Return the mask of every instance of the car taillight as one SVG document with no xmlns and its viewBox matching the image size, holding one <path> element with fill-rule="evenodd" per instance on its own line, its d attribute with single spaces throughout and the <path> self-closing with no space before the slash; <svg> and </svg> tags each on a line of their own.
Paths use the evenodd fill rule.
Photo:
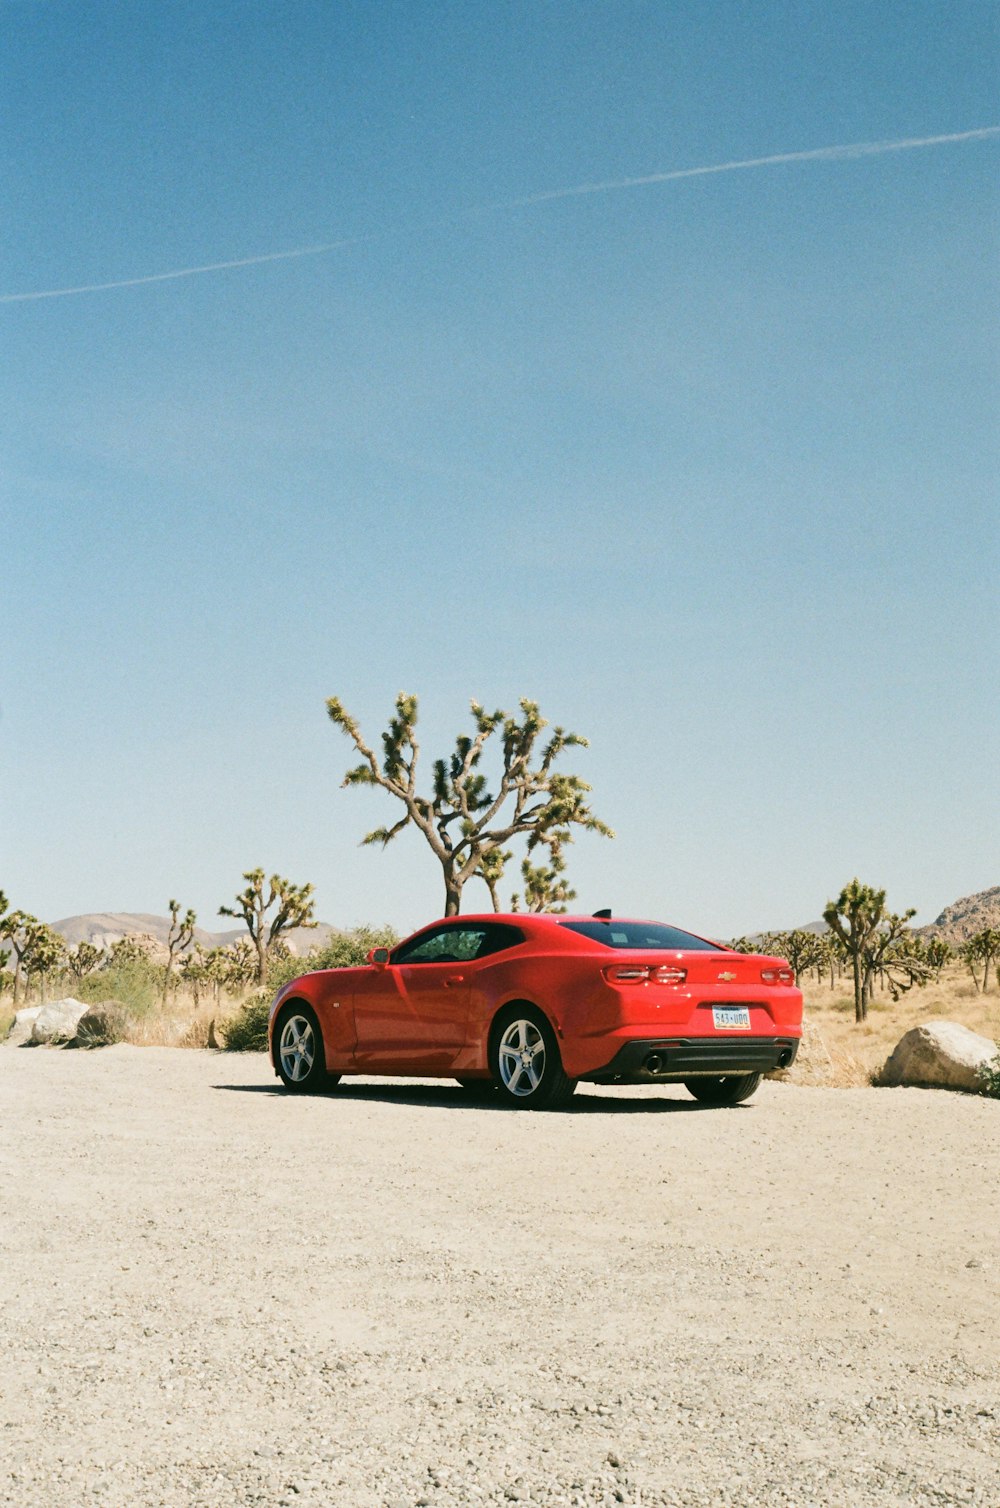
<svg viewBox="0 0 1000 1508">
<path fill-rule="evenodd" d="M 684 983 L 687 970 L 675 966 L 663 965 L 611 965 L 602 969 L 602 975 L 607 982 L 614 985 L 623 984 L 653 983 L 674 985 Z"/>
<path fill-rule="evenodd" d="M 768 984 L 794 984 L 795 980 L 794 970 L 786 966 L 766 968 L 761 971 L 761 980 Z"/>
<path fill-rule="evenodd" d="M 687 970 L 679 967 L 662 965 L 651 969 L 651 982 L 662 984 L 681 984 L 686 980 Z"/>
</svg>

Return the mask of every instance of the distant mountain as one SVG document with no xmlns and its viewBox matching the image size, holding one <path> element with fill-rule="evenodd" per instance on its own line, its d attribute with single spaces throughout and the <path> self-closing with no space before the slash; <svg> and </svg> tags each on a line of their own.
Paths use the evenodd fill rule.
<svg viewBox="0 0 1000 1508">
<path fill-rule="evenodd" d="M 939 938 L 954 945 L 960 944 L 976 933 L 986 928 L 1000 928 L 1000 885 L 960 899 L 945 908 L 934 922 L 917 930 L 922 936 Z"/>
<path fill-rule="evenodd" d="M 823 935 L 829 930 L 826 923 L 821 920 L 802 924 L 793 928 L 779 928 L 749 934 L 749 942 L 759 943 L 767 936 L 771 936 L 778 932 L 787 932 L 796 931 Z"/>
<path fill-rule="evenodd" d="M 126 936 L 147 936 L 166 949 L 171 922 L 169 917 L 140 913 L 95 913 L 66 918 L 50 923 L 53 930 L 63 936 L 71 947 L 84 940 L 98 947 L 108 948 Z M 321 922 L 315 929 L 297 928 L 280 935 L 295 955 L 302 956 L 316 946 L 325 945 L 332 936 L 340 935 L 337 928 Z M 193 939 L 204 948 L 226 947 L 249 935 L 245 928 L 214 932 L 195 926 Z"/>
</svg>

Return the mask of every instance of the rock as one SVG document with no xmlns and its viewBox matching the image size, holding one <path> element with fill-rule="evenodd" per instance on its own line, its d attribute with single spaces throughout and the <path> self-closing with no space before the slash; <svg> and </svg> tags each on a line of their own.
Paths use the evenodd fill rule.
<svg viewBox="0 0 1000 1508">
<path fill-rule="evenodd" d="M 122 1040 L 125 1034 L 127 1010 L 121 1002 L 109 999 L 88 1006 L 76 1025 L 75 1044 L 83 1049 L 113 1044 Z"/>
<path fill-rule="evenodd" d="M 30 1039 L 33 1026 L 42 1008 L 37 1006 L 22 1009 L 17 1011 L 5 1039 L 5 1045 L 16 1046 L 27 1043 Z"/>
<path fill-rule="evenodd" d="M 52 1043 L 70 1041 L 75 1037 L 79 1020 L 87 1010 L 87 1005 L 71 996 L 42 1006 L 32 1026 L 30 1039 L 32 1043 Z"/>
<path fill-rule="evenodd" d="M 915 1085 L 942 1087 L 978 1092 L 983 1088 L 977 1072 L 980 1067 L 992 1061 L 1000 1050 L 995 1042 L 957 1023 L 942 1020 L 928 1022 L 907 1032 L 896 1046 L 880 1073 L 879 1083 L 886 1086 Z"/>
</svg>

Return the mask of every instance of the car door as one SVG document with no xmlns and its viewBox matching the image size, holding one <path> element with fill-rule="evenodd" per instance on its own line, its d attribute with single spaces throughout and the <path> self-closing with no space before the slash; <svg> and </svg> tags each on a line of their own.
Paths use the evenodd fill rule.
<svg viewBox="0 0 1000 1508">
<path fill-rule="evenodd" d="M 355 1058 L 358 1067 L 416 1073 L 447 1069 L 466 1042 L 470 1001 L 470 967 L 483 942 L 484 927 L 454 922 L 432 928 L 401 945 L 392 953 L 390 962 L 365 981 L 365 989 L 356 996 L 355 1015 L 357 1035 Z"/>
</svg>

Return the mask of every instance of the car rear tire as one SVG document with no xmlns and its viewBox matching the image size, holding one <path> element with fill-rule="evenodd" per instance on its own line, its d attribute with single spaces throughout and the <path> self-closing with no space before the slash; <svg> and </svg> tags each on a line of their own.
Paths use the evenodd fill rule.
<svg viewBox="0 0 1000 1508">
<path fill-rule="evenodd" d="M 488 1057 L 494 1084 L 503 1102 L 518 1109 L 556 1108 L 566 1103 L 575 1091 L 577 1081 L 564 1072 L 555 1033 L 544 1014 L 535 1007 L 517 1005 L 508 1007 L 498 1015 L 491 1030 Z"/>
<path fill-rule="evenodd" d="M 716 1106 L 735 1105 L 748 1099 L 754 1094 L 762 1079 L 762 1073 L 748 1073 L 740 1075 L 705 1076 L 684 1080 L 684 1087 L 700 1102 Z"/>
<path fill-rule="evenodd" d="M 275 1069 L 286 1088 L 295 1093 L 315 1093 L 338 1082 L 340 1075 L 327 1074 L 322 1033 L 313 1009 L 302 1002 L 293 1002 L 282 1008 L 275 1023 L 273 1036 Z"/>
</svg>

